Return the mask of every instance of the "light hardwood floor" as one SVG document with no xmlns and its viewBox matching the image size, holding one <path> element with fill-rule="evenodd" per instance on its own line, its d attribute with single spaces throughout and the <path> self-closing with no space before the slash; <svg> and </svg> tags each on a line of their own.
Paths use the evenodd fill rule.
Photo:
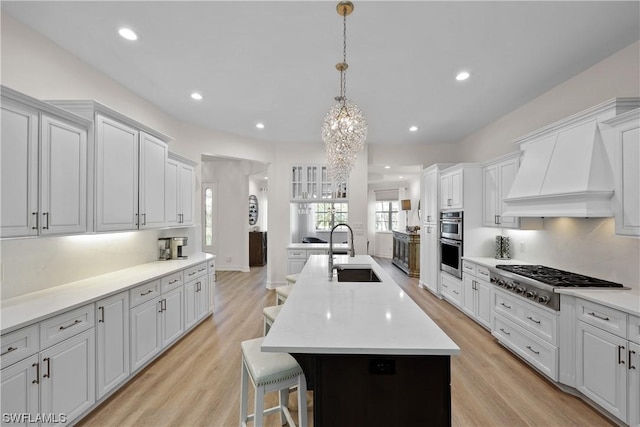
<svg viewBox="0 0 640 427">
<path fill-rule="evenodd" d="M 276 304 L 274 292 L 265 288 L 266 267 L 253 267 L 250 273 L 218 272 L 217 293 L 218 303 L 214 314 L 202 323 L 121 389 L 81 421 L 82 426 L 199 426 L 230 427 L 239 425 L 240 342 L 262 335 L 262 307 Z M 579 399 L 559 390 L 496 342 L 489 333 L 449 304 L 418 287 L 418 280 L 407 276 L 385 259 L 375 259 L 391 274 L 393 278 L 461 348 L 461 354 L 452 358 L 452 426 L 609 426 L 613 424 Z M 279 426 L 279 417 L 272 415 L 265 419 L 265 426 Z M 294 392 L 290 398 L 293 417 L 297 417 Z M 309 393 L 308 413 L 312 424 L 312 394 Z M 267 405 L 276 403 L 276 393 L 268 397 Z"/>
</svg>

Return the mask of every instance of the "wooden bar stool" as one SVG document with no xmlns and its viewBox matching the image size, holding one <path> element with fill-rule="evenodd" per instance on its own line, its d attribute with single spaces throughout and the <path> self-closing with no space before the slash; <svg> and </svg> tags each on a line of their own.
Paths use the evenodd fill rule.
<svg viewBox="0 0 640 427">
<path fill-rule="evenodd" d="M 282 426 L 287 423 L 292 427 L 296 427 L 288 408 L 289 387 L 297 386 L 298 392 L 298 427 L 307 427 L 306 379 L 301 368 L 294 358 L 286 353 L 261 352 L 261 346 L 264 338 L 259 338 L 241 342 L 242 356 L 241 380 L 240 427 L 247 427 L 247 422 L 254 420 L 254 427 L 263 427 L 263 415 L 280 412 Z M 268 409 L 264 409 L 264 395 L 272 391 L 279 391 L 279 405 Z M 248 379 L 250 379 L 255 389 L 255 402 L 253 414 L 248 414 Z"/>
<path fill-rule="evenodd" d="M 263 326 L 263 335 L 266 336 L 271 326 L 275 320 L 281 310 L 284 305 L 277 305 L 263 308 L 264 323 Z"/>
<path fill-rule="evenodd" d="M 280 286 L 275 288 L 276 294 L 276 305 L 280 305 L 283 304 L 288 297 L 290 292 L 294 286 L 295 285 L 287 285 L 285 286 Z"/>
</svg>

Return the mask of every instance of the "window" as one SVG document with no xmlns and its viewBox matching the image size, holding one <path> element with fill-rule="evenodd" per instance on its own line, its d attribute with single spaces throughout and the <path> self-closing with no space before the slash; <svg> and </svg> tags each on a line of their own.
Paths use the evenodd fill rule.
<svg viewBox="0 0 640 427">
<path fill-rule="evenodd" d="M 332 209 L 334 212 L 334 225 L 340 223 L 347 223 L 348 219 L 348 203 L 315 203 L 315 229 L 322 231 L 331 231 L 331 217 Z"/>
<path fill-rule="evenodd" d="M 375 222 L 376 231 L 386 231 L 397 230 L 398 226 L 399 201 L 376 201 L 376 224 Z"/>
</svg>

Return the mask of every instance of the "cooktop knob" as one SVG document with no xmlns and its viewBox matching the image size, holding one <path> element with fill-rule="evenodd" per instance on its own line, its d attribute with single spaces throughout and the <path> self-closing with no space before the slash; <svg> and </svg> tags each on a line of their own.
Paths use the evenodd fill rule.
<svg viewBox="0 0 640 427">
<path fill-rule="evenodd" d="M 538 298 L 538 302 L 542 304 L 548 304 L 550 300 L 551 299 L 547 296 L 539 296 Z"/>
<path fill-rule="evenodd" d="M 507 287 L 507 284 L 505 280 L 501 279 L 500 278 L 497 282 L 498 286 L 505 287 Z"/>
<path fill-rule="evenodd" d="M 526 293 L 526 297 L 531 299 L 535 299 L 537 295 L 537 292 L 533 290 L 531 290 Z"/>
<path fill-rule="evenodd" d="M 514 283 L 507 283 L 506 286 L 507 289 L 511 290 L 515 290 L 516 286 Z"/>
<path fill-rule="evenodd" d="M 525 292 L 525 288 L 521 286 L 518 286 L 516 289 L 516 293 L 520 295 L 523 295 Z"/>
<path fill-rule="evenodd" d="M 498 281 L 499 280 L 495 277 L 490 277 L 490 282 L 493 283 L 497 283 Z"/>
</svg>

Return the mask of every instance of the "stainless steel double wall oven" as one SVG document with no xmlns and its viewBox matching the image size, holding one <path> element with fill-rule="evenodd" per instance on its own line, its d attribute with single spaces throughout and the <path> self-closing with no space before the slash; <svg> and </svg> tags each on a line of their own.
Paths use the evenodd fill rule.
<svg viewBox="0 0 640 427">
<path fill-rule="evenodd" d="M 453 211 L 451 212 L 441 212 L 440 217 L 440 248 L 441 270 L 462 279 L 462 268 L 461 259 L 463 255 L 463 211 Z"/>
</svg>

